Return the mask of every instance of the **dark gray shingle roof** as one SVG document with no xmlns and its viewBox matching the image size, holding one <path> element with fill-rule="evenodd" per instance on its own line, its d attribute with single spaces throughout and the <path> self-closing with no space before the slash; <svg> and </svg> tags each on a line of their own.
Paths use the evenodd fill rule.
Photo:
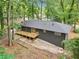
<svg viewBox="0 0 79 59">
<path fill-rule="evenodd" d="M 41 21 L 35 20 L 28 20 L 30 21 L 26 20 L 28 21 L 22 22 L 22 26 L 35 28 L 40 29 L 51 31 L 56 32 L 65 33 L 69 33 L 71 29 L 71 26 L 69 25 L 56 22 L 52 21 L 54 22 L 50 21 L 43 21 L 39 20 Z"/>
</svg>

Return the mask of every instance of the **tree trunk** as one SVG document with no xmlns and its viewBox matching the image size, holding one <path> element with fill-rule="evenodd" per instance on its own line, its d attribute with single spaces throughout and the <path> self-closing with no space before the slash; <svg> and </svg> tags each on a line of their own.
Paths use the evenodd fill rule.
<svg viewBox="0 0 79 59">
<path fill-rule="evenodd" d="M 76 22 L 74 20 L 74 32 L 76 28 Z"/>
<path fill-rule="evenodd" d="M 25 14 L 24 12 L 23 21 L 25 21 Z"/>
<path fill-rule="evenodd" d="M 34 2 L 32 0 L 32 17 L 34 20 L 34 5 L 33 4 Z"/>
<path fill-rule="evenodd" d="M 1 30 L 3 30 L 4 26 L 4 22 L 3 13 L 2 6 L 0 6 L 0 18 Z"/>
<path fill-rule="evenodd" d="M 12 46 L 11 34 L 10 29 L 11 31 L 10 22 L 10 17 L 11 5 L 11 0 L 8 0 L 8 4 L 7 13 L 7 20 L 8 32 L 8 45 L 11 46 Z"/>
<path fill-rule="evenodd" d="M 23 21 L 25 21 L 25 7 L 24 10 Z"/>
<path fill-rule="evenodd" d="M 64 12 L 64 7 L 63 0 L 60 1 L 60 3 L 62 8 L 63 14 Z M 63 21 L 65 24 L 66 22 L 65 17 L 64 16 Z M 62 22 L 62 21 L 61 20 L 61 22 Z"/>
<path fill-rule="evenodd" d="M 72 2 L 69 12 L 68 18 L 70 19 L 71 17 L 71 12 L 72 12 L 75 0 L 72 0 Z"/>
<path fill-rule="evenodd" d="M 42 4 L 43 2 L 41 0 L 41 21 L 42 19 Z"/>
<path fill-rule="evenodd" d="M 11 25 L 12 23 L 12 37 L 11 35 L 12 39 L 12 43 L 13 45 L 14 35 L 14 23 L 13 12 L 13 3 L 12 1 L 11 11 L 11 15 L 12 19 L 10 20 L 12 20 Z"/>
<path fill-rule="evenodd" d="M 28 21 L 29 19 L 29 14 L 28 16 Z"/>
</svg>

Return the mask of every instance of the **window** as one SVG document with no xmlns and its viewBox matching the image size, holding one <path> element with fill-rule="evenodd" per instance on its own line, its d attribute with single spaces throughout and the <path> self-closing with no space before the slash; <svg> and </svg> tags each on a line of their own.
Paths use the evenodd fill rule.
<svg viewBox="0 0 79 59">
<path fill-rule="evenodd" d="M 46 33 L 46 30 L 43 30 L 44 33 Z"/>
<path fill-rule="evenodd" d="M 57 32 L 53 33 L 58 36 L 61 36 L 61 33 Z"/>
<path fill-rule="evenodd" d="M 31 32 L 39 34 L 40 33 L 36 30 L 38 29 L 33 28 L 31 28 Z"/>
<path fill-rule="evenodd" d="M 36 29 L 32 28 L 31 27 L 31 32 L 36 32 Z"/>
</svg>

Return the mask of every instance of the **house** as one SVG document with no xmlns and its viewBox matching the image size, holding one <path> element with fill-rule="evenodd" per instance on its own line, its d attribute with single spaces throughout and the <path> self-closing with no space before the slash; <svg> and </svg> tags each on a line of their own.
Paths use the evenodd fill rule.
<svg viewBox="0 0 79 59">
<path fill-rule="evenodd" d="M 29 20 L 22 22 L 21 26 L 22 24 L 22 30 L 25 31 L 31 32 L 32 31 L 40 33 L 39 34 L 39 38 L 48 42 L 56 45 L 60 47 L 63 47 L 63 45 L 61 45 L 61 42 L 66 39 L 68 39 L 68 35 L 71 30 L 71 26 L 69 25 L 64 24 L 52 21 L 48 21 L 36 20 Z"/>
</svg>

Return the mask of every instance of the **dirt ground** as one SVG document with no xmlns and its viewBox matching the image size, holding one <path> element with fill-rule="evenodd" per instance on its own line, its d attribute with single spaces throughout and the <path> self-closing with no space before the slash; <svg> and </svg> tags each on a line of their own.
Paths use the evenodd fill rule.
<svg viewBox="0 0 79 59">
<path fill-rule="evenodd" d="M 20 45 L 15 42 L 14 41 L 14 45 L 10 47 L 7 46 L 7 39 L 5 39 L 5 41 L 4 39 L 2 43 L 3 43 L 5 44 L 1 44 L 6 48 L 6 53 L 15 54 L 15 56 L 16 54 L 15 59 L 59 59 L 59 54 L 57 55 L 50 53 L 51 52 L 41 50 L 28 45 L 26 46 L 28 47 L 24 47 Z M 72 32 L 72 33 L 69 34 L 69 38 L 73 38 L 78 36 L 78 34 Z"/>
<path fill-rule="evenodd" d="M 70 32 L 68 36 L 68 39 L 71 39 L 79 37 L 79 33 Z"/>
<path fill-rule="evenodd" d="M 14 43 L 14 45 L 10 47 L 8 47 L 6 42 L 8 41 L 4 40 L 3 43 L 6 43 L 2 45 L 5 47 L 6 47 L 6 53 L 15 54 L 16 55 L 15 59 L 58 59 L 58 55 L 53 54 L 47 51 L 45 51 L 35 48 L 31 46 L 27 45 L 27 47 L 24 47 L 16 43 Z M 29 48 L 28 49 L 28 47 L 29 47 Z"/>
</svg>

